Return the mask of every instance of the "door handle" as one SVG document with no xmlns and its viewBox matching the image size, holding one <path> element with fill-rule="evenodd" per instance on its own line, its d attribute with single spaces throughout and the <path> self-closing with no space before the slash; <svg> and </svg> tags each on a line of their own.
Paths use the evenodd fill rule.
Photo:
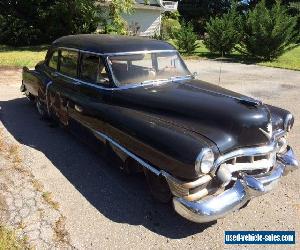
<svg viewBox="0 0 300 250">
<path fill-rule="evenodd" d="M 58 73 L 54 72 L 52 72 L 51 75 L 53 77 L 57 77 L 58 75 Z"/>
<path fill-rule="evenodd" d="M 81 85 L 81 82 L 77 81 L 74 81 L 73 84 L 79 86 L 77 85 Z"/>
<path fill-rule="evenodd" d="M 83 113 L 83 108 L 80 106 L 75 104 L 75 107 L 74 105 L 75 110 L 81 113 L 82 111 Z"/>
</svg>

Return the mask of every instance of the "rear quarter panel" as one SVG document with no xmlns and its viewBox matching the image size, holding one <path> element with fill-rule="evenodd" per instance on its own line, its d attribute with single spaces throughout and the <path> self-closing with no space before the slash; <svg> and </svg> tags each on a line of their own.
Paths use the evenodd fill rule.
<svg viewBox="0 0 300 250">
<path fill-rule="evenodd" d="M 37 69 L 31 70 L 25 67 L 23 68 L 22 77 L 22 81 L 25 86 L 27 91 L 31 93 L 32 95 L 41 97 L 43 100 L 46 92 L 46 89 L 47 83 L 51 80 L 46 77 L 45 73 Z"/>
</svg>

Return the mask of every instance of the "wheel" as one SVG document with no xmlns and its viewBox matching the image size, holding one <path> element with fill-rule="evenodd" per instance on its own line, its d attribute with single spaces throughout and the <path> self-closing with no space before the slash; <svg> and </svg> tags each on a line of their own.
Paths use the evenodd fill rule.
<svg viewBox="0 0 300 250">
<path fill-rule="evenodd" d="M 148 170 L 145 170 L 145 176 L 151 193 L 155 200 L 156 200 L 163 203 L 167 203 L 171 201 L 172 197 L 172 195 L 167 182 L 164 178 L 156 175 Z"/>
<path fill-rule="evenodd" d="M 27 99 L 32 103 L 34 103 L 35 99 L 35 98 L 31 93 L 26 90 L 24 93 Z"/>
<path fill-rule="evenodd" d="M 40 101 L 39 97 L 36 97 L 35 103 L 36 105 L 37 110 L 39 114 L 42 118 L 47 118 L 48 116 L 47 111 L 45 109 L 44 104 Z"/>
</svg>

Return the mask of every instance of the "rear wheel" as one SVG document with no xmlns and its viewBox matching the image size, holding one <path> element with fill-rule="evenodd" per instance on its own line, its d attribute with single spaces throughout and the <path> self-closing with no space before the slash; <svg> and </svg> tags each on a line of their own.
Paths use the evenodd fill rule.
<svg viewBox="0 0 300 250">
<path fill-rule="evenodd" d="M 48 116 L 46 111 L 45 106 L 41 101 L 39 97 L 36 97 L 35 102 L 36 107 L 39 114 L 41 118 L 47 118 Z"/>
<path fill-rule="evenodd" d="M 156 200 L 163 203 L 167 203 L 171 201 L 172 197 L 171 191 L 165 178 L 158 176 L 146 169 L 144 172 L 145 172 L 145 176 L 151 193 L 155 200 Z"/>
</svg>

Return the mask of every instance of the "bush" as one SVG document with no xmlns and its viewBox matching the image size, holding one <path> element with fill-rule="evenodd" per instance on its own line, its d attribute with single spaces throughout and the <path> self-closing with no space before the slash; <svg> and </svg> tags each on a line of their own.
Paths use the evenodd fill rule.
<svg viewBox="0 0 300 250">
<path fill-rule="evenodd" d="M 34 44 L 35 42 L 41 34 L 41 32 L 39 29 L 32 26 L 27 26 L 25 21 L 22 20 L 15 17 L 11 16 L 5 18 L 1 16 L 0 17 L 0 43 L 3 44 L 17 46 Z"/>
<path fill-rule="evenodd" d="M 267 8 L 264 0 L 257 4 L 255 8 L 249 12 L 245 21 L 243 37 L 240 43 L 240 51 L 245 54 L 264 60 L 271 60 L 278 57 L 288 50 L 294 47 L 294 45 L 299 38 L 299 35 L 295 28 L 297 24 L 297 17 L 293 17 L 288 14 L 286 8 L 277 1 L 275 5 L 270 9 Z"/>
<path fill-rule="evenodd" d="M 174 11 L 176 12 L 166 12 L 163 14 L 161 28 L 161 36 L 163 40 L 166 40 L 175 39 L 175 34 L 178 33 L 181 28 L 180 19 L 180 15 L 178 11 Z"/>
<path fill-rule="evenodd" d="M 162 26 L 161 33 L 164 40 L 174 39 L 176 34 L 177 33 L 178 33 L 181 28 L 181 24 L 180 23 L 177 19 L 167 18 L 163 18 L 162 22 Z"/>
<path fill-rule="evenodd" d="M 192 54 L 197 49 L 198 45 L 197 38 L 198 40 L 198 38 L 195 32 L 194 32 L 192 23 L 188 22 L 189 23 L 182 23 L 181 27 L 178 32 L 174 34 L 176 41 L 175 39 L 175 43 L 179 50 L 187 54 Z"/>
<path fill-rule="evenodd" d="M 95 31 L 99 22 L 96 11 L 95 0 L 76 0 L 68 1 L 58 0 L 54 1 L 36 0 L 21 1 L 1 0 L 0 3 L 0 42 L 5 44 L 14 46 L 39 44 L 44 43 L 48 43 L 61 36 L 66 35 L 80 33 L 89 33 Z"/>
<path fill-rule="evenodd" d="M 224 14 L 220 17 L 211 18 L 209 22 L 207 23 L 206 28 L 207 34 L 204 40 L 204 44 L 207 48 L 209 50 L 214 53 L 218 53 L 222 55 L 222 56 L 226 54 L 230 54 L 236 44 L 240 42 L 241 36 L 242 17 L 238 13 L 235 4 L 232 9 L 226 14 Z"/>
</svg>

